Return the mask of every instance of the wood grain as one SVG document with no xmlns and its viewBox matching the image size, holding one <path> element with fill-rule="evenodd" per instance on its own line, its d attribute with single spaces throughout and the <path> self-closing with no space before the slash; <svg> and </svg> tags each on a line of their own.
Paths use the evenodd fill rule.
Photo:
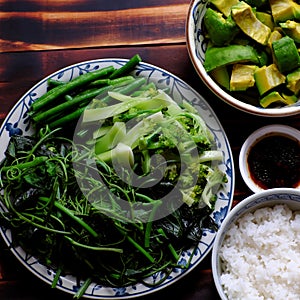
<svg viewBox="0 0 300 300">
<path fill-rule="evenodd" d="M 185 24 L 190 0 L 66 0 L 0 0 L 0 125 L 18 99 L 41 79 L 57 70 L 72 64 L 87 60 L 118 57 L 129 58 L 138 52 L 144 61 L 165 69 L 181 78 L 203 96 L 215 112 L 225 131 L 231 146 L 235 168 L 235 187 L 233 205 L 237 204 L 252 193 L 242 180 L 238 167 L 239 152 L 244 141 L 254 130 L 265 125 L 276 123 L 285 124 L 300 129 L 300 115 L 283 118 L 266 118 L 247 114 L 229 106 L 216 97 L 200 80 L 189 58 L 185 41 Z M 0 299 L 24 300 L 57 299 L 72 300 L 72 296 L 51 288 L 24 268 L 0 239 Z M 201 299 L 214 300 L 219 299 L 213 281 L 209 254 L 201 264 L 181 280 L 154 294 L 142 297 L 143 300 L 157 299 L 196 300 Z"/>
<path fill-rule="evenodd" d="M 30 11 L 59 11 L 63 12 L 72 11 L 110 11 L 115 10 L 136 8 L 143 7 L 151 7 L 165 5 L 187 4 L 189 1 L 184 0 L 164 0 L 163 2 L 160 0 L 131 0 L 127 1 L 121 0 L 115 0 L 111 1 L 103 0 L 67 0 L 69 1 L 61 0 L 0 0 L 0 11 L 14 12 L 15 11 L 23 12 Z"/>
<path fill-rule="evenodd" d="M 185 19 L 188 8 L 188 4 L 178 4 L 174 5 L 166 5 L 158 7 L 146 7 L 109 11 L 65 12 L 58 11 L 54 12 L 41 11 L 39 12 L 0 12 L 0 48 L 2 52 L 19 51 L 28 51 L 82 48 L 126 46 L 130 45 L 167 44 L 181 43 L 185 42 Z"/>
</svg>

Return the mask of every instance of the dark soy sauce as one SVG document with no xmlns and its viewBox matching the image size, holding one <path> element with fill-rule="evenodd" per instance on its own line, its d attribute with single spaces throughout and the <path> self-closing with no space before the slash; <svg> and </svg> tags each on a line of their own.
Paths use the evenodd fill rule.
<svg viewBox="0 0 300 300">
<path fill-rule="evenodd" d="M 248 167 L 253 181 L 259 186 L 264 189 L 267 189 L 279 187 L 286 187 L 295 188 L 300 185 L 300 143 L 296 140 L 283 135 L 270 135 L 258 141 L 250 150 L 248 157 Z"/>
</svg>

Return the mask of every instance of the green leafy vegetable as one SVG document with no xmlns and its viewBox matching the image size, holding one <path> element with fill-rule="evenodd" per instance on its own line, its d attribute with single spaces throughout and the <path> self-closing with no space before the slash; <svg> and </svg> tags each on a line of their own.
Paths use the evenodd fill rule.
<svg viewBox="0 0 300 300">
<path fill-rule="evenodd" d="M 182 251 L 198 245 L 205 227 L 216 231 L 216 226 L 210 216 L 215 204 L 217 191 L 226 180 L 226 176 L 217 168 L 223 158 L 222 153 L 216 149 L 213 138 L 204 121 L 195 108 L 185 101 L 177 102 L 164 91 L 143 79 L 131 77 L 126 73 L 139 61 L 138 55 L 118 72 L 108 68 L 106 78 L 101 71 L 94 82 L 89 81 L 96 76 L 86 76 L 82 79 L 75 79 L 68 88 L 68 83 L 60 84 L 56 82 L 51 83 L 55 90 L 36 102 L 43 103 L 32 108 L 31 116 L 37 130 L 33 136 L 12 136 L 5 153 L 5 158 L 0 165 L 0 199 L 6 210 L 0 214 L 0 224 L 12 230 L 13 244 L 22 247 L 25 251 L 38 258 L 41 263 L 54 269 L 56 273 L 52 286 L 56 286 L 59 276 L 70 273 L 85 281 L 75 296 L 79 299 L 92 281 L 105 286 L 123 286 L 139 283 L 149 284 L 144 279 L 161 271 L 161 279 L 154 284 L 161 284 L 174 268 L 188 268 L 190 261 L 184 265 L 178 261 Z M 97 96 L 81 107 L 69 103 L 85 95 L 83 85 L 89 92 L 91 87 L 102 90 Z M 72 122 L 78 121 L 82 111 L 84 116 L 78 124 L 74 139 L 67 138 L 59 126 L 68 123 L 71 115 Z M 53 98 L 55 94 L 66 95 L 67 91 L 74 90 L 79 82 L 81 88 L 71 100 Z M 56 116 L 48 125 L 39 121 L 46 116 Z M 126 78 L 117 82 L 117 74 Z M 53 101 L 61 101 L 57 106 L 52 106 Z M 113 80 L 116 86 L 109 86 Z"/>
</svg>

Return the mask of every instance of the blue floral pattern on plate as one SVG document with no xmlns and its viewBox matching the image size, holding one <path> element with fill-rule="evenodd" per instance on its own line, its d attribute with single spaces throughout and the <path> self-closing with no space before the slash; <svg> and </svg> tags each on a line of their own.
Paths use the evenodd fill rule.
<svg viewBox="0 0 300 300">
<path fill-rule="evenodd" d="M 222 151 L 224 155 L 224 162 L 219 166 L 222 171 L 227 174 L 228 181 L 218 194 L 218 199 L 212 217 L 219 226 L 231 208 L 234 189 L 234 170 L 233 159 L 230 146 L 225 133 L 216 115 L 205 99 L 187 84 L 177 77 L 165 70 L 146 63 L 141 63 L 132 74 L 138 77 L 145 77 L 148 82 L 153 82 L 160 88 L 167 88 L 173 98 L 179 101 L 186 100 L 190 102 L 198 111 L 211 131 L 215 139 L 216 147 Z M 80 63 L 67 67 L 52 74 L 42 80 L 29 90 L 15 105 L 8 115 L 0 129 L 0 142 L 2 151 L 0 153 L 0 160 L 4 159 L 4 152 L 12 135 L 17 134 L 29 135 L 33 132 L 27 112 L 32 103 L 47 91 L 47 80 L 50 78 L 63 81 L 68 81 L 84 73 L 88 72 L 111 65 L 118 68 L 126 63 L 127 59 L 100 59 Z M 201 262 L 211 249 L 215 238 L 216 232 L 212 231 L 205 231 L 197 249 L 191 249 L 184 252 L 181 257 L 179 263 L 184 264 L 189 261 L 193 251 L 194 253 L 188 269 L 175 269 L 162 284 L 156 287 L 151 287 L 140 284 L 124 287 L 116 288 L 100 286 L 95 283 L 91 284 L 84 295 L 86 298 L 101 299 L 126 299 L 148 294 L 167 286 L 178 280 L 191 271 Z M 55 275 L 54 271 L 49 269 L 42 265 L 33 257 L 28 255 L 19 247 L 16 248 L 12 247 L 12 241 L 11 232 L 5 228 L 0 228 L 1 235 L 13 253 L 25 267 L 38 277 L 50 285 Z M 76 279 L 72 276 L 61 276 L 57 286 L 59 289 L 71 294 L 75 294 L 79 287 Z M 166 274 L 159 273 L 147 278 L 147 282 L 154 283 Z M 6 210 L 0 202 L 0 211 Z"/>
</svg>

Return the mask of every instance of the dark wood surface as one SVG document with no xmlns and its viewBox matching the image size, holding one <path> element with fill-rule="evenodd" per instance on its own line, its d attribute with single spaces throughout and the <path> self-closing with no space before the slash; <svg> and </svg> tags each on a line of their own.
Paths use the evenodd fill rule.
<svg viewBox="0 0 300 300">
<path fill-rule="evenodd" d="M 242 144 L 249 134 L 259 127 L 274 123 L 286 124 L 300 129 L 299 116 L 280 118 L 269 118 L 250 115 L 232 108 L 215 97 L 204 85 L 198 77 L 190 61 L 186 47 L 185 25 L 189 4 L 189 0 L 131 0 L 127 1 L 121 0 L 0 0 L 0 124 L 2 123 L 9 110 L 26 91 L 45 76 L 65 66 L 85 60 L 114 57 L 128 58 L 139 52 L 144 61 L 168 70 L 181 78 L 202 94 L 215 111 L 226 133 L 232 148 L 234 159 L 236 180 L 234 198 L 234 205 L 252 193 L 242 181 L 238 167 L 238 155 Z M 0 240 L 0 299 L 24 300 L 57 299 L 72 299 L 72 296 L 51 288 L 24 268 L 10 252 L 2 240 Z M 181 280 L 162 290 L 142 299 L 174 299 L 179 300 L 218 299 L 211 272 L 210 254 L 200 265 Z"/>
</svg>

